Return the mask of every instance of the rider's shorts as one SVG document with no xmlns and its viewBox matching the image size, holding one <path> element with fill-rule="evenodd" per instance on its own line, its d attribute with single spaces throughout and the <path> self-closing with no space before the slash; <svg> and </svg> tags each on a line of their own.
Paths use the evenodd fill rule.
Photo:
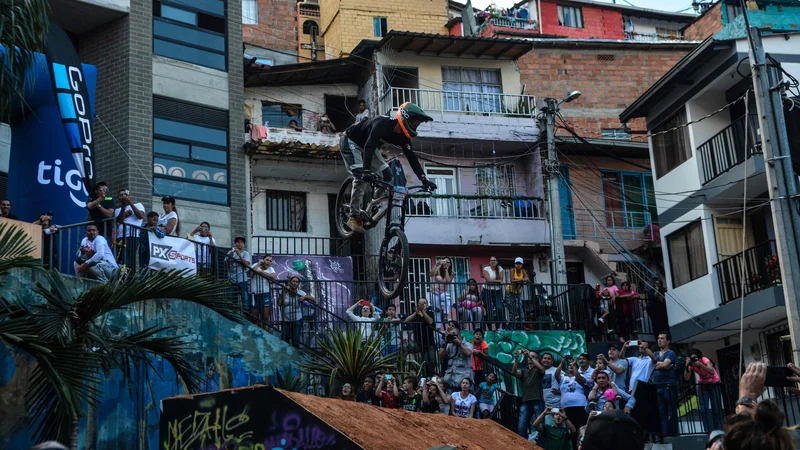
<svg viewBox="0 0 800 450">
<path fill-rule="evenodd" d="M 363 150 L 343 133 L 340 142 L 340 151 L 342 155 L 348 171 L 352 174 L 353 170 L 363 168 Z M 371 163 L 370 171 L 374 173 L 378 174 L 389 167 L 380 151 L 375 149 Z"/>
</svg>

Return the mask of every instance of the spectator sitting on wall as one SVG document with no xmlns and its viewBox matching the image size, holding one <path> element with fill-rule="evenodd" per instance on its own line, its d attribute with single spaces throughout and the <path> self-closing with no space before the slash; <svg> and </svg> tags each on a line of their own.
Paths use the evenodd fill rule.
<svg viewBox="0 0 800 450">
<path fill-rule="evenodd" d="M 77 275 L 83 277 L 88 277 L 103 282 L 105 282 L 112 277 L 114 272 L 118 267 L 110 248 L 104 237 L 98 235 L 98 229 L 93 223 L 86 226 L 85 231 L 86 237 L 82 240 L 74 266 Z"/>
<path fill-rule="evenodd" d="M 359 113 L 355 117 L 354 123 L 358 123 L 370 117 L 370 112 L 367 108 L 366 102 L 364 99 L 360 99 L 358 102 Z"/>
<path fill-rule="evenodd" d="M 0 200 L 0 217 L 14 220 L 18 220 L 17 216 L 10 213 L 11 207 L 11 201 L 8 199 Z"/>
<path fill-rule="evenodd" d="M 324 133 L 336 133 L 336 128 L 333 123 L 329 119 L 327 114 L 323 114 L 319 120 L 319 130 Z"/>
<path fill-rule="evenodd" d="M 265 255 L 262 259 L 255 263 L 251 266 L 252 274 L 250 281 L 250 286 L 252 297 L 250 305 L 252 315 L 257 316 L 260 312 L 262 320 L 272 322 L 271 312 L 272 306 L 271 282 L 277 281 L 277 274 L 273 266 L 273 257 L 270 255 Z"/>
<path fill-rule="evenodd" d="M 363 385 L 363 390 L 357 394 L 355 400 L 360 403 L 375 406 L 380 406 L 380 397 L 376 396 L 375 389 L 375 376 L 371 375 L 367 375 L 364 380 Z"/>
<path fill-rule="evenodd" d="M 381 406 L 385 408 L 395 409 L 399 408 L 398 399 L 399 401 L 399 392 L 395 383 L 395 378 L 393 378 L 391 374 L 386 374 L 379 382 L 376 388 L 375 395 L 381 398 Z M 385 386 L 386 390 L 383 390 Z"/>
<path fill-rule="evenodd" d="M 570 435 L 575 434 L 576 430 L 575 426 L 567 417 L 564 411 L 560 408 L 547 407 L 541 414 L 539 414 L 533 424 L 534 428 L 544 436 L 545 442 L 544 450 L 569 450 L 572 448 Z M 547 415 L 553 415 L 553 425 L 545 424 L 545 419 Z"/>
<path fill-rule="evenodd" d="M 289 128 L 295 131 L 303 131 L 303 128 L 301 128 L 296 120 L 291 120 L 288 125 L 288 129 Z"/>
<path fill-rule="evenodd" d="M 113 235 L 114 227 L 111 221 L 105 220 L 114 217 L 114 205 L 113 198 L 109 193 L 107 182 L 101 181 L 96 184 L 94 193 L 95 199 L 86 203 L 90 218 L 93 220 L 101 235 L 105 237 L 109 243 L 113 243 Z"/>
<path fill-rule="evenodd" d="M 51 225 L 52 215 L 52 211 L 48 211 L 47 213 L 40 215 L 34 223 L 41 226 L 43 235 L 42 240 L 43 245 L 42 248 L 43 263 L 45 268 L 48 269 L 53 268 L 58 269 L 59 265 L 58 256 L 57 245 L 53 245 L 55 236 L 54 236 L 58 231 L 58 226 Z"/>
<path fill-rule="evenodd" d="M 401 408 L 407 411 L 420 412 L 422 408 L 422 403 L 423 401 L 421 393 L 417 392 L 419 382 L 416 377 L 410 376 L 406 376 L 403 381 L 402 390 L 399 394 L 399 403 Z"/>
<path fill-rule="evenodd" d="M 442 359 L 446 358 L 447 366 L 444 377 L 446 383 L 453 388 L 453 392 L 457 392 L 460 381 L 466 378 L 472 382 L 473 374 L 471 363 L 473 346 L 468 342 L 465 342 L 461 333 L 459 323 L 453 320 L 447 321 L 447 331 L 445 335 L 446 345 L 439 350 L 439 358 Z"/>
</svg>

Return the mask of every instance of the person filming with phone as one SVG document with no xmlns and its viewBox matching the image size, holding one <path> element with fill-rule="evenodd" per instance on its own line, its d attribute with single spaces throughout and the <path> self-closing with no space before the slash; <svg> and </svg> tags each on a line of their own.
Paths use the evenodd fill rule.
<svg viewBox="0 0 800 450">
<path fill-rule="evenodd" d="M 535 352 L 531 352 L 526 349 L 519 349 L 514 352 L 514 361 L 511 374 L 523 381 L 523 396 L 518 421 L 518 434 L 527 439 L 529 430 L 531 417 L 537 417 L 544 409 L 542 382 L 545 370 L 540 361 L 539 355 Z M 525 355 L 527 365 L 526 369 L 518 370 L 519 358 L 521 354 Z"/>
<path fill-rule="evenodd" d="M 534 428 L 541 433 L 545 438 L 544 450 L 571 450 L 571 436 L 576 434 L 576 427 L 567 417 L 565 412 L 560 408 L 547 407 L 536 419 L 533 424 Z M 553 425 L 545 424 L 545 418 L 550 414 L 553 418 Z"/>
</svg>

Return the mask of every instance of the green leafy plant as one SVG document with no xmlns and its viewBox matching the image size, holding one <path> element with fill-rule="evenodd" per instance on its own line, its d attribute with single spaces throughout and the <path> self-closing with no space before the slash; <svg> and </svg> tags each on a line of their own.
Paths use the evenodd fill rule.
<svg viewBox="0 0 800 450">
<path fill-rule="evenodd" d="M 359 328 L 355 327 L 341 329 L 329 329 L 325 336 L 318 336 L 318 342 L 319 350 L 311 354 L 312 362 L 301 363 L 301 368 L 308 374 L 329 378 L 331 385 L 336 381 L 342 383 L 349 383 L 355 387 L 361 386 L 366 376 L 378 371 L 386 372 L 395 369 L 395 354 L 382 355 L 385 345 L 381 345 L 381 338 L 374 335 L 364 338 Z M 334 394 L 332 388 L 329 393 Z"/>
<path fill-rule="evenodd" d="M 108 325 L 109 314 L 156 299 L 184 300 L 206 307 L 233 321 L 243 323 L 237 297 L 228 283 L 191 276 L 186 278 L 183 271 L 142 271 L 135 274 L 123 274 L 76 295 L 59 272 L 48 272 L 44 274 L 45 283 L 38 283 L 30 289 L 42 302 L 34 304 L 24 303 L 18 298 L 0 298 L 0 341 L 18 351 L 25 352 L 36 361 L 25 398 L 29 423 L 37 440 L 54 440 L 71 443 L 71 448 L 77 448 L 79 419 L 86 416 L 88 406 L 97 407 L 103 394 L 97 387 L 114 370 L 119 370 L 130 386 L 137 376 L 142 376 L 134 367 L 143 365 L 155 369 L 153 356 L 170 364 L 187 392 L 199 392 L 202 370 L 187 356 L 187 343 L 168 326 L 156 326 L 135 331 L 127 329 L 112 331 Z M 37 266 L 26 255 L 32 247 L 30 239 L 14 227 L 6 234 L 0 226 L 0 275 L 6 275 L 12 268 Z"/>
<path fill-rule="evenodd" d="M 8 122 L 11 116 L 12 102 L 16 99 L 22 99 L 26 88 L 32 84 L 33 80 L 26 72 L 33 62 L 35 57 L 34 52 L 43 52 L 49 22 L 47 15 L 49 7 L 47 0 L 0 0 L 0 46 L 4 47 L 5 58 L 0 59 L 0 112 L 0 122 Z"/>
<path fill-rule="evenodd" d="M 282 371 L 278 369 L 272 369 L 276 380 L 274 386 L 281 389 L 292 392 L 304 392 L 308 385 L 308 377 L 301 372 L 295 373 L 292 366 L 290 365 L 284 367 Z"/>
</svg>

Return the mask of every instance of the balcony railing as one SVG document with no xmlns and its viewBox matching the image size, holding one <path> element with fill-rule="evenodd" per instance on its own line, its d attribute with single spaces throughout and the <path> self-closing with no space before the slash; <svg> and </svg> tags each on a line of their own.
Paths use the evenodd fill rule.
<svg viewBox="0 0 800 450">
<path fill-rule="evenodd" d="M 759 134 L 759 125 L 757 115 L 751 114 L 749 118 L 748 143 L 745 145 L 745 117 L 743 116 L 738 119 L 697 148 L 700 156 L 702 172 L 702 184 L 705 185 L 753 155 L 761 153 Z"/>
<path fill-rule="evenodd" d="M 405 102 L 411 102 L 418 105 L 428 112 L 498 115 L 517 117 L 534 117 L 536 103 L 535 96 L 511 94 L 449 91 L 392 87 L 385 95 L 382 105 L 384 111 L 396 109 Z"/>
<path fill-rule="evenodd" d="M 538 30 L 538 24 L 534 21 L 530 22 L 526 20 L 521 20 L 505 18 L 491 18 L 490 21 L 497 27 L 504 27 L 517 29 L 524 30 Z"/>
<path fill-rule="evenodd" d="M 604 212 L 595 212 L 594 216 L 585 212 L 580 212 L 575 215 L 566 215 L 562 213 L 562 221 L 565 226 L 565 239 L 599 239 L 612 238 L 620 240 L 653 240 L 653 232 L 652 228 L 653 222 L 651 215 L 648 211 L 639 212 L 627 211 L 606 211 Z M 573 233 L 569 233 L 569 228 L 574 229 Z"/>
<path fill-rule="evenodd" d="M 412 197 L 408 203 L 406 214 L 410 216 L 415 216 L 460 219 L 544 219 L 544 204 L 542 199 L 534 197 L 494 197 L 470 195 L 434 195 L 426 197 Z"/>
<path fill-rule="evenodd" d="M 714 268 L 718 275 L 718 281 L 722 299 L 722 305 L 750 294 L 774 286 L 781 284 L 781 275 L 778 260 L 776 241 L 770 240 L 746 250 L 742 253 L 730 257 L 715 264 Z M 741 277 L 744 268 L 744 278 Z"/>
<path fill-rule="evenodd" d="M 656 33 L 642 33 L 626 31 L 624 33 L 625 40 L 644 42 L 676 41 L 683 41 L 685 36 L 679 35 L 666 34 Z"/>
</svg>

